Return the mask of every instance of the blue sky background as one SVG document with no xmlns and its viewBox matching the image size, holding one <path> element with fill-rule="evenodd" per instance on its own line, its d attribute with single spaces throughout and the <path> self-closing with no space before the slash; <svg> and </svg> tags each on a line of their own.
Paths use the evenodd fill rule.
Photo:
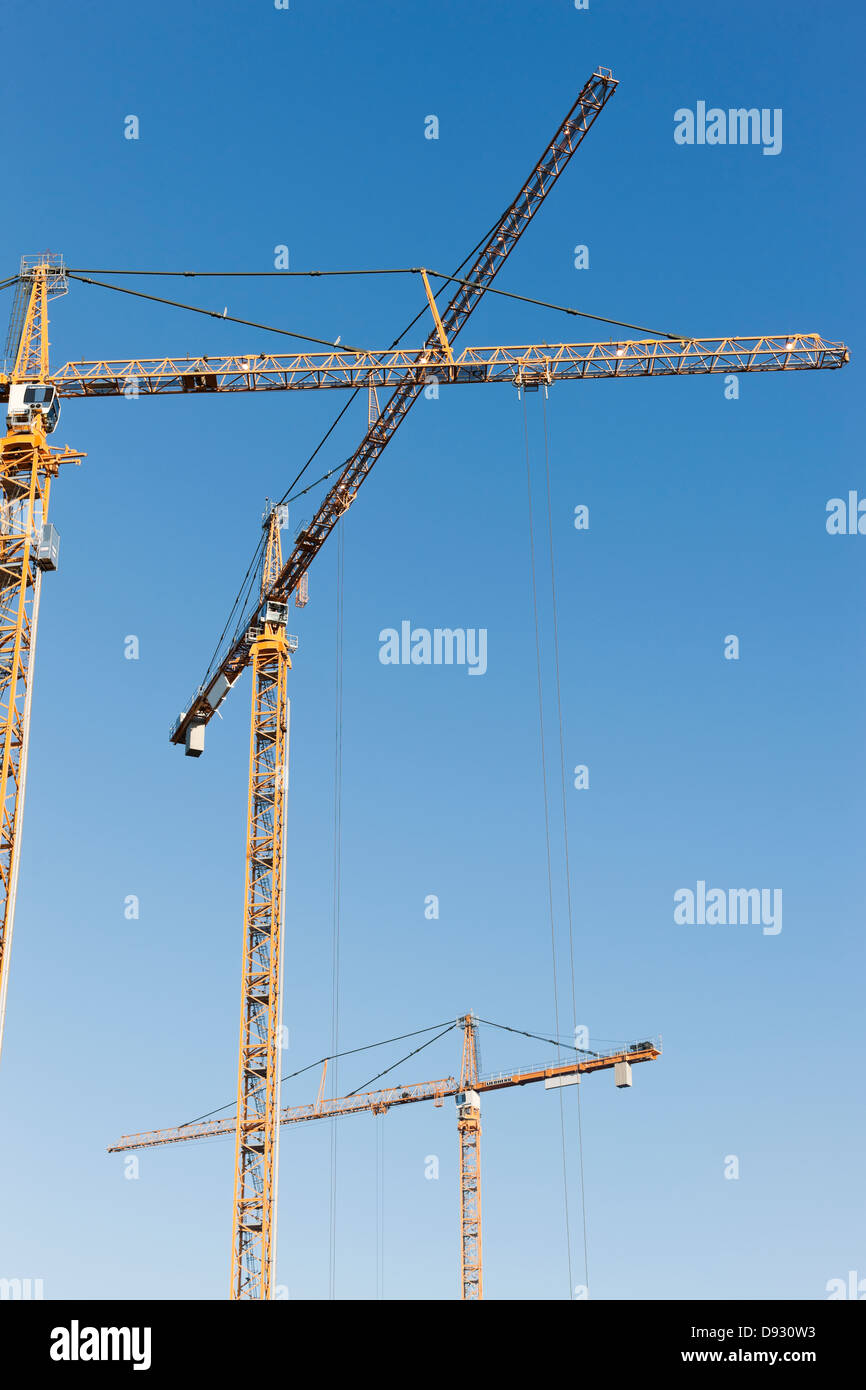
<svg viewBox="0 0 866 1390">
<path fill-rule="evenodd" d="M 3 106 L 17 173 L 2 227 L 4 275 L 46 245 L 78 267 L 268 269 L 283 242 L 296 269 L 457 263 L 502 211 L 597 63 L 609 65 L 622 84 L 497 283 L 518 292 L 685 334 L 817 332 L 853 347 L 845 372 L 742 377 L 738 401 L 725 400 L 722 378 L 558 385 L 547 401 L 567 767 L 589 764 L 590 790 L 569 790 L 578 1016 L 596 1041 L 663 1033 L 666 1054 L 620 1093 L 606 1074 L 582 1085 L 590 1282 L 593 1298 L 824 1298 L 827 1280 L 866 1269 L 855 1184 L 863 1166 L 863 1119 L 857 1101 L 863 956 L 862 538 L 826 535 L 826 500 L 866 486 L 862 457 L 862 7 L 736 0 L 721 8 L 608 0 L 435 5 L 252 0 L 137 8 L 53 4 L 34 106 L 31 15 L 9 12 Z M 44 584 L 25 833 L 0 1096 L 3 1277 L 42 1277 L 47 1297 L 226 1297 L 231 1225 L 232 1142 L 144 1154 L 136 1182 L 103 1150 L 123 1132 L 182 1122 L 232 1100 L 235 1092 L 249 685 L 234 692 L 197 763 L 167 743 L 168 726 L 204 670 L 256 541 L 265 495 L 280 496 L 345 399 L 336 392 L 291 396 L 67 402 L 56 439 L 88 453 L 53 493 L 62 568 Z M 351 1048 L 466 1012 L 546 1034 L 554 1025 L 521 401 L 505 387 L 447 392 L 417 404 L 345 522 L 342 1044 Z M 337 1296 L 376 1295 L 376 1124 L 385 1147 L 384 1295 L 448 1299 L 458 1294 L 457 1139 L 451 1102 L 343 1120 L 338 1141 Z M 291 1071 L 330 1051 L 336 543 L 315 560 L 293 674 L 285 1010 Z M 492 1298 L 568 1298 L 558 1098 L 534 1087 L 490 1097 L 483 1112 L 485 1294 Z M 248 318 L 385 347 L 421 305 L 416 281 L 164 281 L 144 288 Z M 53 306 L 52 359 L 280 350 L 287 340 L 78 285 Z M 282 1131 L 278 1278 L 294 1298 L 328 1296 L 329 1127 Z M 487 628 L 489 672 L 381 666 L 377 633 L 407 618 L 417 625 Z M 675 145 L 673 111 L 697 104 L 783 108 L 783 152 Z M 783 888 L 784 928 L 675 926 L 673 893 L 696 884 Z M 607 337 L 575 320 L 497 298 L 476 312 L 463 344 Z M 560 802 L 544 536 L 538 554 L 552 802 Z M 559 816 L 553 815 L 562 1031 L 572 1028 Z M 547 1059 L 550 1047 L 484 1030 L 485 1070 Z M 455 1033 L 392 1074 L 401 1082 L 448 1075 L 460 1064 Z M 575 1095 L 565 1094 L 575 1283 L 582 1282 Z M 320 457 L 324 469 L 348 456 L 364 428 L 360 399 Z M 339 1090 L 357 1087 L 412 1044 L 343 1063 Z M 543 503 L 542 400 L 526 401 L 537 503 Z M 284 1088 L 287 1104 L 315 1097 L 314 1071 Z M 722 659 L 726 633 L 741 637 L 740 661 Z M 590 531 L 573 530 L 576 504 L 590 506 Z M 141 139 L 122 138 L 126 115 L 139 115 Z M 590 269 L 573 269 L 574 245 L 589 246 Z M 140 896 L 140 920 L 124 920 L 124 897 Z M 140 661 L 123 659 L 126 635 L 140 637 Z M 292 507 L 292 529 L 314 510 L 308 498 Z M 424 140 L 426 115 L 440 117 L 439 141 Z M 429 893 L 440 895 L 440 920 L 423 917 Z M 424 1180 L 426 1156 L 439 1155 L 440 1179 Z"/>
</svg>

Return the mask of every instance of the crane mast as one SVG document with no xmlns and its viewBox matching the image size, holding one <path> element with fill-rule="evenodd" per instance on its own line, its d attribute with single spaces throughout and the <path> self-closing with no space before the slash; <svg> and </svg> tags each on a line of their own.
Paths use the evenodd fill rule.
<svg viewBox="0 0 866 1390">
<path fill-rule="evenodd" d="M 276 1237 L 276 1200 L 280 1104 L 281 949 L 284 899 L 284 797 L 287 778 L 288 740 L 287 672 L 291 665 L 285 606 L 264 601 L 251 645 L 253 686 L 251 719 L 241 1009 L 238 1073 L 231 1291 L 232 1299 L 270 1299 Z M 279 507 L 265 516 L 266 539 L 261 585 L 263 599 L 280 567 Z"/>
<path fill-rule="evenodd" d="M 49 383 L 48 301 L 67 290 L 62 258 L 47 254 L 22 259 L 7 343 L 7 359 L 11 359 L 11 372 L 4 379 L 3 398 L 7 402 L 5 435 L 0 440 L 0 1043 L 2 1047 L 20 856 L 33 677 L 42 573 L 57 568 L 59 540 L 47 517 L 51 484 L 61 463 L 80 462 L 82 454 L 50 447 L 45 438 L 56 426 L 59 414 L 56 388 Z"/>
<path fill-rule="evenodd" d="M 469 1013 L 463 1019 L 464 1029 L 461 1074 L 461 1089 L 456 1098 L 458 1121 L 461 1255 L 461 1300 L 482 1300 L 481 1194 L 480 1145 L 481 1138 L 480 1097 L 476 1089 L 478 1080 L 476 1021 Z"/>
</svg>

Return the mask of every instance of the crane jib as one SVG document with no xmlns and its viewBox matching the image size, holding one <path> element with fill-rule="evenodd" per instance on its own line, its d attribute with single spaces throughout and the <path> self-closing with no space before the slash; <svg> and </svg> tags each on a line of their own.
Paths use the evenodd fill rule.
<svg viewBox="0 0 866 1390">
<path fill-rule="evenodd" d="M 70 362 L 51 375 L 59 399 L 114 396 L 180 394 L 193 389 L 213 394 L 332 389 L 379 389 L 401 385 L 409 375 L 415 385 L 505 384 L 520 388 L 577 380 L 612 379 L 625 377 L 840 368 L 850 359 L 846 344 L 829 341 L 816 334 L 745 335 L 695 339 L 647 338 L 576 343 L 564 342 L 466 347 L 456 358 L 445 358 L 441 352 L 425 352 L 420 361 L 416 350 L 401 349 L 371 350 L 358 355 L 344 352 L 262 355 L 254 359 L 231 356 L 207 359 L 208 374 L 202 372 L 203 358 L 177 358 Z M 8 400 L 10 387 L 0 380 L 0 401 Z"/>
<path fill-rule="evenodd" d="M 406 1086 L 392 1086 L 380 1091 L 355 1094 L 347 1097 L 322 1099 L 312 1104 L 284 1107 L 280 1114 L 280 1125 L 295 1124 L 353 1114 L 384 1113 L 393 1107 L 427 1101 L 441 1102 L 444 1098 L 456 1096 L 465 1088 L 462 1081 L 451 1077 Z M 658 1060 L 662 1054 L 660 1039 L 651 1039 L 603 1053 L 592 1054 L 577 1061 L 554 1063 L 547 1066 L 516 1069 L 474 1079 L 472 1089 L 481 1094 L 543 1082 L 548 1083 L 628 1066 Z M 237 1117 L 230 1115 L 215 1120 L 209 1119 L 182 1126 L 126 1135 L 108 1149 L 110 1153 L 165 1146 L 234 1134 Z"/>
</svg>

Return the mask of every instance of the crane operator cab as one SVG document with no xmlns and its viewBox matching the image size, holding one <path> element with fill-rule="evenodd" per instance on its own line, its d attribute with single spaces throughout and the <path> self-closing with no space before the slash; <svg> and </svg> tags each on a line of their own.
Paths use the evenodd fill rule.
<svg viewBox="0 0 866 1390">
<path fill-rule="evenodd" d="M 60 405 L 56 386 L 37 383 L 19 383 L 9 385 L 6 422 L 8 430 L 13 433 L 30 432 L 36 427 L 49 434 L 56 428 L 60 413 Z"/>
<path fill-rule="evenodd" d="M 477 1118 L 480 1114 L 480 1097 L 475 1090 L 467 1090 L 457 1093 L 455 1097 L 458 1119 L 464 1119 Z"/>
</svg>

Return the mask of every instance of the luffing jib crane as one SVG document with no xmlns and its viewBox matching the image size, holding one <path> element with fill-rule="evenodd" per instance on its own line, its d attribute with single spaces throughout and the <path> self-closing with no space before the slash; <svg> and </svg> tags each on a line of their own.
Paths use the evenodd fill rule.
<svg viewBox="0 0 866 1390">
<path fill-rule="evenodd" d="M 330 1099 L 323 1097 L 328 1061 L 324 1065 L 319 1094 L 314 1104 L 282 1108 L 279 1114 L 280 1126 L 361 1113 L 384 1114 L 393 1107 L 430 1100 L 440 1107 L 447 1096 L 455 1097 L 458 1129 L 461 1299 L 471 1301 L 483 1298 L 483 1277 L 481 1215 L 481 1098 L 484 1094 L 543 1081 L 547 1090 L 579 1083 L 583 1075 L 613 1069 L 617 1088 L 631 1087 L 631 1066 L 661 1057 L 661 1040 L 647 1039 L 604 1052 L 583 1051 L 575 1060 L 538 1067 L 516 1069 L 482 1077 L 478 1072 L 477 1035 L 478 1020 L 471 1012 L 456 1020 L 464 1034 L 459 1082 L 453 1077 Z M 237 1122 L 236 1115 L 172 1128 L 123 1136 L 108 1152 L 122 1153 L 172 1145 L 235 1133 Z"/>
</svg>

